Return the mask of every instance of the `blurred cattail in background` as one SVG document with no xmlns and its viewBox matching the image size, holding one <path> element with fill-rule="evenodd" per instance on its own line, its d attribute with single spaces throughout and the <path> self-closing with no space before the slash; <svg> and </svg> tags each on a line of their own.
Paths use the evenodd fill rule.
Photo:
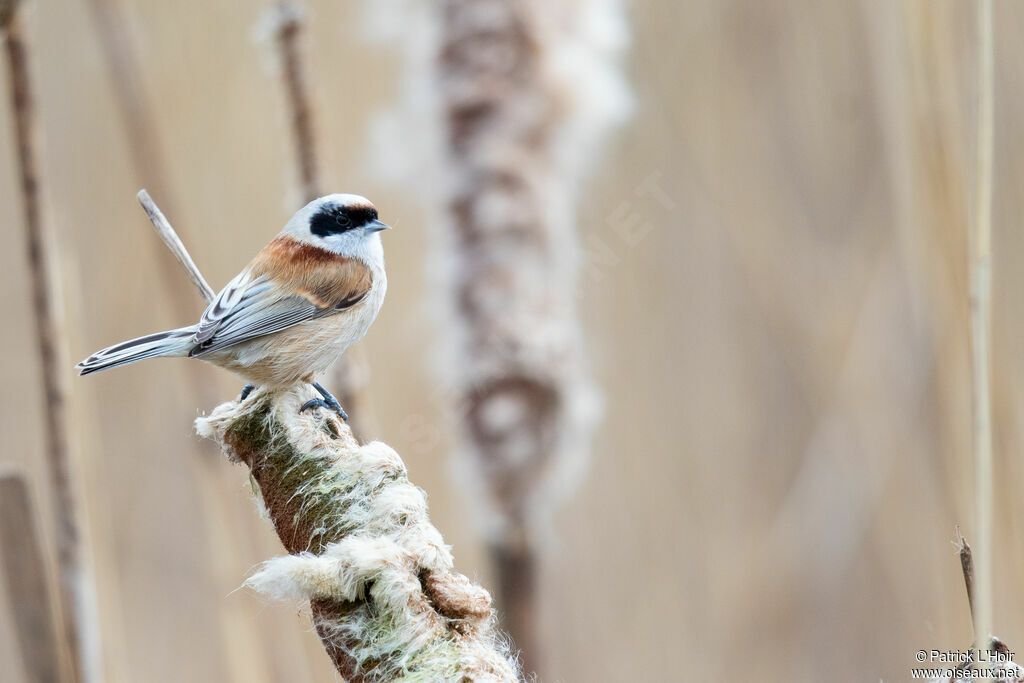
<svg viewBox="0 0 1024 683">
<path fill-rule="evenodd" d="M 488 508 L 498 513 L 489 532 L 504 623 L 522 650 L 526 670 L 542 669 L 543 649 L 536 635 L 538 532 L 546 528 L 554 505 L 573 487 L 588 449 L 595 404 L 576 307 L 579 248 L 575 232 L 575 198 L 598 142 L 624 112 L 622 91 L 612 74 L 622 39 L 617 5 L 602 0 L 565 3 L 521 2 L 514 0 L 449 0 L 442 4 L 441 42 L 437 65 L 448 167 L 446 252 L 439 264 L 451 279 L 453 302 L 452 337 L 445 341 L 461 359 L 457 379 L 464 461 Z"/>
<path fill-rule="evenodd" d="M 438 227 L 433 254 L 436 274 L 451 296 L 442 336 L 447 368 L 455 368 L 451 389 L 461 436 L 459 462 L 490 541 L 503 622 L 522 651 L 526 670 L 536 670 L 541 654 L 535 631 L 539 538 L 557 501 L 574 487 L 587 453 L 597 402 L 576 312 L 580 252 L 575 222 L 577 194 L 610 128 L 628 114 L 629 99 L 617 67 L 625 40 L 622 7 L 614 0 L 576 0 L 562 4 L 512 0 L 448 0 L 437 7 L 435 17 L 412 12 L 403 24 L 386 11 L 376 24 L 404 25 L 413 85 L 408 98 L 423 121 L 434 121 L 440 138 L 433 146 L 418 144 L 444 170 L 440 182 L 425 189 L 439 192 L 445 214 L 433 217 Z M 401 134 L 393 121 L 385 135 L 393 140 L 423 134 L 422 124 Z M 433 71 L 422 69 L 426 52 Z"/>
</svg>

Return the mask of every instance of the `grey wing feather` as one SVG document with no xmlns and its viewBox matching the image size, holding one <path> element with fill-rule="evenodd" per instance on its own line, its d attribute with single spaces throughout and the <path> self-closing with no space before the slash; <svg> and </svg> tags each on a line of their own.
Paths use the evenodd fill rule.
<svg viewBox="0 0 1024 683">
<path fill-rule="evenodd" d="M 265 293 L 271 285 L 268 279 L 264 277 L 252 279 L 247 268 L 227 284 L 219 293 L 215 299 L 204 312 L 197 326 L 194 339 L 197 344 L 201 344 L 211 339 L 221 327 L 225 319 L 236 311 L 240 306 L 244 307 L 251 304 L 259 295 Z"/>
<path fill-rule="evenodd" d="M 229 284 L 203 315 L 195 338 L 197 345 L 188 355 L 196 357 L 242 342 L 283 330 L 318 317 L 338 312 L 338 308 L 323 308 L 316 305 L 303 296 L 294 294 L 282 296 L 280 292 L 274 292 L 271 284 L 263 278 L 246 283 L 238 278 Z M 225 307 L 222 303 L 229 303 L 231 307 Z M 234 286 L 236 291 L 227 292 Z"/>
</svg>

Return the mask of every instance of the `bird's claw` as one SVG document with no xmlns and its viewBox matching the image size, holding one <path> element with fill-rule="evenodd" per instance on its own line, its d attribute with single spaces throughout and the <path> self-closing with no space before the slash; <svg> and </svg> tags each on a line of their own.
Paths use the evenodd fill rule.
<svg viewBox="0 0 1024 683">
<path fill-rule="evenodd" d="M 334 396 L 318 383 L 312 384 L 324 398 L 315 398 L 308 401 L 300 408 L 300 413 L 313 408 L 326 408 L 334 410 L 345 422 L 350 418 L 339 402 Z"/>
<path fill-rule="evenodd" d="M 306 402 L 299 410 L 300 413 L 313 408 L 325 408 L 334 410 L 344 421 L 348 421 L 348 415 L 339 404 L 332 405 L 327 401 L 321 398 L 315 398 Z"/>
<path fill-rule="evenodd" d="M 330 407 L 324 399 L 320 398 L 315 398 L 308 401 L 302 405 L 299 411 L 301 413 L 307 410 L 315 408 L 328 408 Z"/>
</svg>

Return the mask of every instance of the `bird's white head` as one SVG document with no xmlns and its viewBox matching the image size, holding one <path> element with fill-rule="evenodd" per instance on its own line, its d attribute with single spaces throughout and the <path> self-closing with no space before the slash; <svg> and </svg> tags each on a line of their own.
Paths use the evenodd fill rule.
<svg viewBox="0 0 1024 683">
<path fill-rule="evenodd" d="M 314 200 L 301 209 L 289 220 L 283 232 L 299 241 L 319 247 L 349 258 L 357 258 L 371 266 L 383 266 L 383 253 L 379 232 L 390 227 L 378 219 L 378 212 L 371 202 L 364 197 L 352 194 L 332 194 Z"/>
</svg>

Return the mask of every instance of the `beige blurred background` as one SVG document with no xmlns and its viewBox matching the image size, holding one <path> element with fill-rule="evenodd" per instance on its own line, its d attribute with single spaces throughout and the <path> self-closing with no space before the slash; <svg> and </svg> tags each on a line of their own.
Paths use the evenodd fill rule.
<svg viewBox="0 0 1024 683">
<path fill-rule="evenodd" d="M 543 561 L 541 615 L 545 681 L 781 680 L 907 680 L 917 649 L 964 649 L 972 641 L 969 613 L 952 541 L 956 523 L 972 533 L 965 227 L 973 191 L 974 60 L 971 3 L 941 0 L 853 2 L 636 0 L 629 9 L 634 43 L 627 64 L 637 112 L 612 142 L 580 200 L 580 235 L 603 265 L 584 274 L 581 307 L 592 363 L 607 404 L 588 472 L 555 520 Z M 258 518 L 245 473 L 192 434 L 192 418 L 237 394 L 241 381 L 213 367 L 162 360 L 86 379 L 72 379 L 72 433 L 97 582 L 105 670 L 109 681 L 331 681 L 335 677 L 302 606 L 274 604 L 238 587 L 259 561 L 283 552 L 268 523 Z M 157 196 L 214 288 L 220 288 L 279 228 L 298 205 L 282 92 L 267 49 L 251 39 L 264 2 L 123 2 L 148 94 L 153 99 L 172 199 Z M 110 342 L 188 322 L 202 303 L 150 228 L 133 197 L 140 186 L 85 0 L 31 3 L 27 18 L 42 120 L 44 181 L 64 295 L 71 362 Z M 376 112 L 399 97 L 398 53 L 363 40 L 360 3 L 312 1 L 310 63 L 325 180 L 330 188 L 370 195 L 396 229 L 385 236 L 390 285 L 387 304 L 362 346 L 371 368 L 372 434 L 396 447 L 429 497 L 433 520 L 451 544 L 460 570 L 487 585 L 491 577 L 468 498 L 457 491 L 447 458 L 451 435 L 426 444 L 401 427 L 411 414 L 439 420 L 444 408 L 435 366 L 426 213 L 412 191 L 376 180 L 366 167 L 366 133 Z M 1024 648 L 1024 511 L 1018 491 L 1024 478 L 1024 365 L 1021 358 L 1024 182 L 1024 5 L 996 2 L 996 176 L 995 203 L 996 633 L 1013 649 Z M 43 453 L 40 391 L 8 109 L 0 106 L 0 249 L 3 460 L 28 471 L 48 539 L 53 525 Z M 22 681 L 10 623 L 0 616 L 0 681 Z M 625 207 L 650 228 L 631 246 L 608 221 Z M 668 200 L 637 197 L 636 188 L 653 178 Z"/>
</svg>

